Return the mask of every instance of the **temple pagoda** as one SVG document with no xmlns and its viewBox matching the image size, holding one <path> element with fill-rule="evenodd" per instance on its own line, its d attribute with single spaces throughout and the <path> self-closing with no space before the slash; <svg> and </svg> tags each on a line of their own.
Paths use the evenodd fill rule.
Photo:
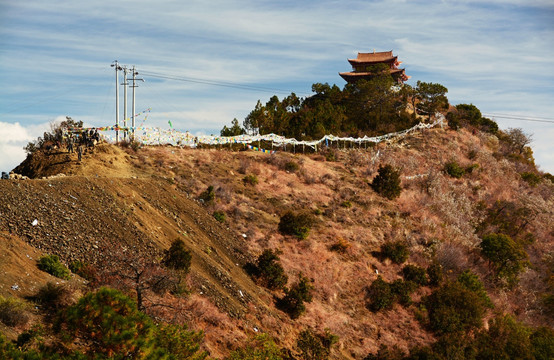
<svg viewBox="0 0 554 360">
<path fill-rule="evenodd" d="M 362 53 L 359 52 L 356 59 L 347 59 L 352 66 L 353 70 L 350 72 L 342 72 L 338 74 L 345 80 L 350 83 L 354 83 L 361 79 L 368 80 L 378 74 L 370 72 L 373 66 L 379 64 L 383 64 L 387 65 L 391 75 L 398 83 L 402 83 L 411 77 L 405 74 L 405 69 L 397 68 L 401 63 L 397 58 L 397 56 L 393 56 L 392 50 L 384 52 Z"/>
</svg>

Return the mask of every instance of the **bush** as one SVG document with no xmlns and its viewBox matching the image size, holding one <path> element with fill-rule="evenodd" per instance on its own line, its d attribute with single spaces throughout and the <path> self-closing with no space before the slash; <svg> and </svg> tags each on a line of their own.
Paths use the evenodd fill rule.
<svg viewBox="0 0 554 360">
<path fill-rule="evenodd" d="M 70 305 L 72 300 L 71 297 L 71 291 L 65 285 L 61 284 L 58 285 L 50 282 L 40 288 L 38 292 L 33 298 L 47 311 L 55 312 L 66 307 Z"/>
<path fill-rule="evenodd" d="M 477 294 L 481 299 L 483 303 L 486 307 L 492 308 L 493 306 L 492 302 L 489 297 L 483 285 L 478 276 L 472 273 L 471 270 L 466 270 L 458 275 L 457 281 L 469 290 L 470 290 Z"/>
<path fill-rule="evenodd" d="M 342 238 L 339 238 L 334 244 L 329 247 L 329 248 L 331 251 L 335 251 L 340 253 L 344 253 L 352 246 L 351 243 L 346 240 Z"/>
<path fill-rule="evenodd" d="M 181 239 L 175 239 L 172 243 L 170 247 L 166 252 L 162 262 L 165 266 L 171 269 L 184 271 L 186 274 L 190 269 L 192 258 L 190 251 L 186 249 L 184 241 Z"/>
<path fill-rule="evenodd" d="M 181 359 L 202 360 L 207 358 L 208 354 L 204 351 L 200 351 L 200 345 L 203 339 L 204 335 L 202 331 L 189 331 L 186 326 L 182 326 L 171 324 L 161 324 L 156 328 L 155 347 L 163 351 L 168 355 L 167 359 Z M 164 359 L 167 357 L 159 357 Z"/>
<path fill-rule="evenodd" d="M 312 302 L 312 294 L 313 286 L 309 279 L 300 274 L 298 282 L 293 285 L 290 289 L 285 288 L 285 296 L 277 301 L 277 307 L 285 312 L 293 319 L 298 318 L 305 310 L 304 302 Z"/>
<path fill-rule="evenodd" d="M 95 278 L 95 269 L 90 265 L 80 261 L 73 261 L 69 266 L 69 268 L 73 273 L 78 275 L 85 279 L 90 281 Z"/>
<path fill-rule="evenodd" d="M 395 170 L 391 165 L 379 166 L 377 177 L 375 177 L 370 185 L 374 191 L 382 196 L 392 200 L 396 198 L 400 195 L 401 191 L 401 186 L 400 175 L 399 171 Z"/>
<path fill-rule="evenodd" d="M 63 338 L 66 342 L 70 342 L 78 338 L 90 356 L 111 357 L 116 355 L 121 358 L 133 358 L 140 352 L 144 357 L 152 353 L 153 349 L 155 328 L 151 320 L 144 314 L 138 311 L 135 302 L 117 290 L 108 288 L 100 288 L 97 292 L 88 294 L 83 297 L 74 305 L 69 307 L 60 317 L 56 323 L 55 329 L 63 332 Z"/>
<path fill-rule="evenodd" d="M 370 354 L 366 356 L 363 360 L 403 360 L 405 355 L 404 351 L 396 345 L 394 345 L 390 348 L 383 344 L 381 344 L 379 349 L 376 354 Z"/>
<path fill-rule="evenodd" d="M 223 223 L 225 222 L 226 216 L 224 212 L 220 211 L 214 211 L 213 214 L 213 216 L 218 222 Z"/>
<path fill-rule="evenodd" d="M 429 281 L 429 285 L 432 286 L 439 286 L 442 281 L 444 277 L 442 266 L 437 262 L 433 262 L 426 270 Z"/>
<path fill-rule="evenodd" d="M 278 348 L 274 341 L 265 333 L 254 338 L 253 341 L 249 341 L 246 347 L 232 351 L 229 356 L 224 359 L 226 360 L 281 360 L 288 359 L 282 350 Z"/>
<path fill-rule="evenodd" d="M 59 257 L 56 255 L 47 255 L 40 258 L 37 265 L 39 269 L 48 273 L 56 277 L 67 280 L 70 279 L 70 272 L 68 268 L 59 261 Z"/>
<path fill-rule="evenodd" d="M 254 174 L 250 174 L 252 175 L 248 175 L 244 176 L 243 181 L 245 184 L 254 186 L 254 185 L 258 184 L 258 179 L 256 175 Z"/>
<path fill-rule="evenodd" d="M 205 203 L 209 203 L 213 202 L 215 198 L 215 193 L 214 188 L 211 184 L 206 190 L 199 195 L 199 199 L 203 202 Z"/>
<path fill-rule="evenodd" d="M 470 165 L 465 168 L 465 172 L 470 174 L 474 172 L 473 171 L 479 168 L 479 164 L 475 163 L 471 165 Z"/>
<path fill-rule="evenodd" d="M 532 187 L 534 187 L 540 183 L 542 179 L 540 176 L 532 172 L 524 172 L 520 174 L 521 178 L 526 182 Z"/>
<path fill-rule="evenodd" d="M 451 161 L 447 163 L 446 163 L 444 167 L 444 171 L 449 175 L 452 177 L 456 178 L 460 178 L 465 174 L 465 170 L 455 161 Z"/>
<path fill-rule="evenodd" d="M 285 171 L 293 173 L 299 170 L 299 164 L 294 161 L 291 160 L 291 161 L 286 162 L 283 167 Z"/>
<path fill-rule="evenodd" d="M 281 218 L 278 227 L 279 230 L 282 234 L 295 236 L 299 239 L 305 239 L 308 237 L 310 229 L 313 223 L 313 219 L 309 214 L 305 213 L 295 213 L 291 211 L 287 211 Z"/>
<path fill-rule="evenodd" d="M 482 324 L 482 319 L 484 312 L 484 307 L 482 299 L 475 293 L 457 282 L 450 282 L 440 287 L 423 300 L 428 313 L 430 329 L 439 335 L 468 332 L 468 331 L 480 328 Z"/>
<path fill-rule="evenodd" d="M 27 304 L 19 299 L 13 297 L 9 297 L 5 298 L 0 295 L 0 322 L 4 323 L 7 326 L 12 327 L 23 326 L 27 324 L 29 320 L 29 316 L 27 310 Z"/>
<path fill-rule="evenodd" d="M 301 355 L 301 359 L 318 360 L 328 359 L 330 354 L 331 348 L 338 340 L 338 336 L 331 333 L 329 329 L 325 329 L 325 333 L 319 335 L 310 329 L 304 329 L 299 335 L 297 342 L 297 347 Z"/>
<path fill-rule="evenodd" d="M 426 274 L 426 270 L 418 266 L 414 265 L 407 265 L 403 267 L 402 272 L 403 278 L 407 281 L 411 281 L 419 285 L 424 286 L 428 284 L 428 280 Z"/>
<path fill-rule="evenodd" d="M 380 310 L 384 310 L 392 308 L 395 298 L 390 284 L 383 280 L 381 276 L 377 276 L 379 277 L 372 283 L 368 289 L 368 296 L 370 301 L 369 306 L 369 310 L 376 312 Z"/>
<path fill-rule="evenodd" d="M 412 302 L 411 298 L 411 294 L 417 289 L 417 284 L 411 281 L 405 281 L 398 279 L 390 284 L 391 290 L 394 295 L 394 299 L 399 302 L 403 306 L 409 306 Z"/>
<path fill-rule="evenodd" d="M 532 346 L 529 338 L 530 330 L 522 324 L 517 321 L 509 315 L 504 316 L 499 316 L 493 319 L 489 324 L 489 331 L 480 333 L 476 340 L 477 346 L 477 359 L 521 359 L 532 360 L 536 359 L 532 355 Z"/>
<path fill-rule="evenodd" d="M 262 285 L 272 290 L 283 289 L 287 283 L 288 277 L 285 272 L 279 261 L 278 253 L 270 249 L 266 249 L 258 258 L 256 264 L 253 269 L 253 274 Z"/>
<path fill-rule="evenodd" d="M 404 242 L 400 241 L 390 242 L 386 243 L 381 246 L 381 256 L 391 259 L 394 263 L 399 264 L 404 263 L 408 259 L 409 255 L 409 251 L 407 246 Z"/>
<path fill-rule="evenodd" d="M 540 327 L 533 332 L 530 336 L 530 339 L 533 350 L 533 355 L 536 360 L 546 360 L 554 358 L 554 331 L 552 328 L 544 327 Z"/>
<path fill-rule="evenodd" d="M 514 286 L 518 281 L 518 275 L 523 269 L 526 263 L 527 254 L 524 249 L 507 235 L 494 233 L 483 236 L 482 241 L 480 245 L 483 256 L 489 260 L 493 265 L 499 278 L 505 280 L 510 287 Z"/>
</svg>

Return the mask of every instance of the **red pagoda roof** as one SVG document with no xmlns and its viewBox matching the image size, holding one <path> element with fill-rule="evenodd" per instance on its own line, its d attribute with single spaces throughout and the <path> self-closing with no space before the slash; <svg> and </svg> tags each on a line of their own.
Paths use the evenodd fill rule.
<svg viewBox="0 0 554 360">
<path fill-rule="evenodd" d="M 391 51 L 382 52 L 364 53 L 360 53 L 359 51 L 356 59 L 347 59 L 351 64 L 356 63 L 354 64 L 368 63 L 366 64 L 379 63 L 385 63 L 396 62 L 398 56 L 393 56 L 392 49 Z"/>
<path fill-rule="evenodd" d="M 353 71 L 338 73 L 342 78 L 348 82 L 356 82 L 357 80 L 364 79 L 369 80 L 377 74 L 370 72 L 372 65 L 379 64 L 387 64 L 389 68 L 389 73 L 400 83 L 409 79 L 410 77 L 406 75 L 404 69 L 399 69 L 398 67 L 401 63 L 393 53 L 392 51 L 365 53 L 360 53 L 359 51 L 356 59 L 348 59 L 353 68 Z"/>
</svg>

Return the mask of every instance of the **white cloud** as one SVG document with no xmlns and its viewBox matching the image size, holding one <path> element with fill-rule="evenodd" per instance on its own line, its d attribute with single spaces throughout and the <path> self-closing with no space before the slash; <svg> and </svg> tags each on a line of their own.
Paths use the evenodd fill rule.
<svg viewBox="0 0 554 360">
<path fill-rule="evenodd" d="M 50 124 L 33 125 L 26 127 L 22 126 L 19 122 L 11 123 L 0 122 L 0 171 L 4 171 L 8 172 L 18 165 L 24 160 L 26 155 L 23 149 L 27 144 L 29 142 L 34 140 L 44 132 L 50 130 Z"/>
</svg>

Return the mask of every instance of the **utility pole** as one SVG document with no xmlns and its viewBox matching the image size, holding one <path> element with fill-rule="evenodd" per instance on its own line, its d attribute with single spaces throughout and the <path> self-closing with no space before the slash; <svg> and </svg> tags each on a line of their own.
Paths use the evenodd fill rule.
<svg viewBox="0 0 554 360">
<path fill-rule="evenodd" d="M 119 127 L 119 88 L 118 71 L 122 70 L 117 60 L 116 59 L 111 65 L 112 68 L 113 66 L 115 70 L 116 88 L 116 96 L 115 94 L 116 100 L 115 112 L 116 114 L 116 121 L 115 126 L 116 124 L 116 129 Z M 116 142 L 117 144 L 119 141 L 119 132 L 120 131 L 116 130 Z"/>
<path fill-rule="evenodd" d="M 127 140 L 127 128 L 126 130 L 127 124 L 127 84 L 128 86 L 127 80 L 127 76 L 128 70 L 126 66 L 127 65 L 123 66 L 124 77 L 124 81 L 122 85 L 124 85 L 124 129 L 125 127 L 124 134 L 124 141 Z"/>
<path fill-rule="evenodd" d="M 134 64 L 132 70 L 132 71 L 133 78 L 132 91 L 132 139 L 134 142 L 135 136 L 135 116 L 136 112 L 135 107 L 135 88 L 139 86 L 137 84 L 136 86 L 136 81 L 139 80 L 144 82 L 144 80 L 142 79 L 136 79 L 136 75 L 140 74 L 136 71 Z"/>
</svg>

